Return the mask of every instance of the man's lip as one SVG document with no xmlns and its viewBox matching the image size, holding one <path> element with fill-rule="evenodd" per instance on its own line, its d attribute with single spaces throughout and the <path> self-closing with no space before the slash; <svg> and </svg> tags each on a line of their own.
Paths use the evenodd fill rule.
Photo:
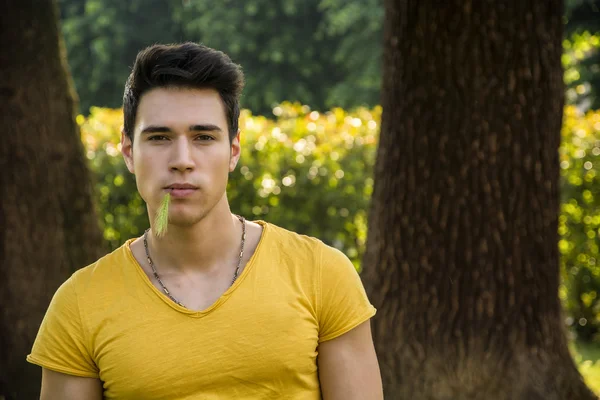
<svg viewBox="0 0 600 400">
<path fill-rule="evenodd" d="M 180 198 L 186 198 L 193 195 L 197 189 L 193 188 L 169 188 L 165 190 L 175 199 Z"/>
<path fill-rule="evenodd" d="M 187 184 L 183 184 L 181 185 L 177 184 L 175 185 L 171 185 L 166 187 L 165 189 L 170 190 L 174 190 L 191 189 L 189 190 L 197 189 L 197 187 L 192 185 Z"/>
</svg>

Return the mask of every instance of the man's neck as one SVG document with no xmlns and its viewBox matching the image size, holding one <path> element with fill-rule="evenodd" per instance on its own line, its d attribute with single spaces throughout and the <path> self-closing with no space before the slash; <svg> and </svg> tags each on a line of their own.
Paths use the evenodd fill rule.
<svg viewBox="0 0 600 400">
<path fill-rule="evenodd" d="M 164 273 L 192 273 L 196 272 L 205 273 L 217 272 L 220 267 L 232 263 L 239 251 L 242 230 L 240 220 L 230 212 L 229 207 L 221 207 L 217 206 L 199 222 L 192 226 L 184 227 L 173 225 L 168 226 L 168 230 L 161 238 L 157 238 L 151 229 L 148 233 L 148 244 L 150 255 L 158 270 Z"/>
</svg>

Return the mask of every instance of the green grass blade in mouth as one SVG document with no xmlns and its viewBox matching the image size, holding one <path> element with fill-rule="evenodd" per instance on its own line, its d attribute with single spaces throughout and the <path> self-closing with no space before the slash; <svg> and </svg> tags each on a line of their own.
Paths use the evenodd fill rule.
<svg viewBox="0 0 600 400">
<path fill-rule="evenodd" d="M 169 207 L 171 196 L 168 192 L 164 197 L 160 206 L 156 214 L 155 223 L 156 232 L 155 233 L 157 237 L 161 237 L 166 233 L 168 225 Z"/>
</svg>

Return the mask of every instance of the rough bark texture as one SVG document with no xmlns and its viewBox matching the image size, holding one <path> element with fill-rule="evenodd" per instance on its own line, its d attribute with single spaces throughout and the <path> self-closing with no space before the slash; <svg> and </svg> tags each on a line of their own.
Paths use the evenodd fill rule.
<svg viewBox="0 0 600 400">
<path fill-rule="evenodd" d="M 2 128 L 0 146 L 0 399 L 39 399 L 40 368 L 28 365 L 25 361 L 51 297 L 60 284 L 75 270 L 91 262 L 101 254 L 102 240 L 92 202 L 92 188 L 75 119 L 73 94 L 70 88 L 57 22 L 57 15 L 54 2 L 50 0 L 1 0 L 0 6 L 0 119 Z"/>
<path fill-rule="evenodd" d="M 557 224 L 559 211 L 559 169 L 558 152 L 562 119 L 563 93 L 561 60 L 562 0 L 454 0 L 443 2 L 432 0 L 386 0 L 382 126 L 370 220 L 364 279 L 374 305 L 379 309 L 373 328 L 387 399 L 452 399 L 521 400 L 595 399 L 582 381 L 568 353 L 557 294 L 559 281 Z"/>
</svg>

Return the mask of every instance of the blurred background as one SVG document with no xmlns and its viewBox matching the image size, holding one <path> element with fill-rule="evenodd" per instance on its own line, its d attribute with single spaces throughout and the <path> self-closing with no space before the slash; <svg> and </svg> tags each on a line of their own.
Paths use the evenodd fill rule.
<svg viewBox="0 0 600 400">
<path fill-rule="evenodd" d="M 373 186 L 373 173 L 381 114 L 380 102 L 383 5 L 381 0 L 192 1 L 144 0 L 59 0 L 60 19 L 70 70 L 80 102 L 77 121 L 90 168 L 94 174 L 95 202 L 108 251 L 117 248 L 127 239 L 141 234 L 148 226 L 146 210 L 120 155 L 119 141 L 122 122 L 121 101 L 124 83 L 138 51 L 149 44 L 191 40 L 222 50 L 243 67 L 247 78 L 241 122 L 243 153 L 239 167 L 230 177 L 229 194 L 232 210 L 252 219 L 266 220 L 298 232 L 316 236 L 345 252 L 360 271 L 367 233 L 367 214 Z M 560 154 L 562 202 L 560 220 L 561 283 L 559 294 L 563 304 L 574 357 L 589 386 L 600 393 L 600 127 L 600 0 L 565 0 L 563 62 L 566 97 Z"/>
</svg>

